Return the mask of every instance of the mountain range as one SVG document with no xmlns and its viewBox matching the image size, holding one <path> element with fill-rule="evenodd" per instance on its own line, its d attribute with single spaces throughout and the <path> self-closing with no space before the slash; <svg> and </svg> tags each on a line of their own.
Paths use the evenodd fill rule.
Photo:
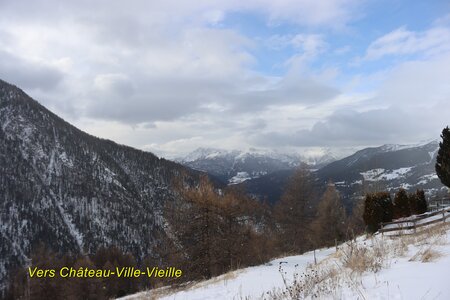
<svg viewBox="0 0 450 300">
<path fill-rule="evenodd" d="M 312 168 L 319 168 L 337 159 L 337 155 L 333 153 L 328 149 L 316 149 L 314 153 L 302 153 L 292 152 L 286 153 L 269 150 L 251 148 L 247 150 L 229 150 L 210 148 L 199 148 L 184 157 L 178 158 L 175 160 L 184 165 L 193 169 L 203 171 L 219 179 L 226 184 L 238 184 L 248 180 L 256 178 L 279 171 L 292 169 L 298 167 L 302 162 L 308 165 Z"/>
<path fill-rule="evenodd" d="M 329 150 L 325 149 L 314 156 L 309 156 L 299 153 L 284 153 L 251 149 L 247 151 L 200 148 L 185 157 L 178 159 L 179 162 L 193 169 L 204 171 L 218 178 L 226 184 L 239 184 L 250 194 L 257 198 L 266 200 L 273 205 L 280 198 L 289 179 L 299 165 L 304 162 L 315 174 L 320 182 L 325 183 L 330 181 L 334 182 L 345 202 L 349 205 L 361 197 L 365 192 L 377 190 L 386 190 L 394 192 L 400 188 L 404 188 L 407 190 L 424 189 L 429 197 L 445 194 L 447 190 L 441 183 L 436 174 L 434 168 L 439 143 L 436 139 L 418 144 L 408 145 L 389 144 L 378 147 L 371 147 L 357 151 L 351 155 L 338 159 L 338 155 Z"/>
<path fill-rule="evenodd" d="M 347 207 L 362 197 L 366 192 L 384 190 L 395 193 L 400 187 L 412 192 L 418 189 L 424 189 L 429 199 L 449 194 L 448 190 L 440 181 L 435 172 L 436 159 L 439 142 L 435 140 L 415 145 L 387 145 L 362 149 L 347 157 L 330 163 L 323 167 L 313 171 L 317 178 L 322 183 L 333 182 L 340 193 Z M 295 170 L 290 168 L 245 181 L 242 185 L 249 193 L 260 199 L 265 199 L 271 203 L 276 203 L 283 193 L 285 185 Z"/>
</svg>

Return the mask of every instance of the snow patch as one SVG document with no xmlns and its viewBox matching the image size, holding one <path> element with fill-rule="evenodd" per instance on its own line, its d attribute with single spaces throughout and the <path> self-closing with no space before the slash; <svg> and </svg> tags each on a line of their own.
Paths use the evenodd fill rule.
<svg viewBox="0 0 450 300">
<path fill-rule="evenodd" d="M 366 171 L 367 172 L 362 172 L 360 173 L 363 177 L 365 181 L 374 181 L 379 180 L 378 177 L 379 176 L 385 171 L 385 169 L 379 168 L 378 169 L 374 169 Z"/>
<path fill-rule="evenodd" d="M 405 177 L 406 174 L 411 171 L 412 167 L 403 167 L 405 168 L 401 168 L 388 171 L 382 168 L 374 169 L 364 172 L 359 173 L 363 176 L 364 180 L 369 181 L 389 180 L 393 180 Z"/>
<path fill-rule="evenodd" d="M 252 178 L 247 172 L 238 172 L 235 176 L 230 179 L 229 182 L 230 185 L 234 184 L 238 184 L 243 182 Z"/>
</svg>

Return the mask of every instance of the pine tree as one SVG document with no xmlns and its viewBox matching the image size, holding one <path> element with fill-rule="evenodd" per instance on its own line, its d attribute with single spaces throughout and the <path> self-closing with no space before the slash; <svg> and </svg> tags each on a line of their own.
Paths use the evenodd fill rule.
<svg viewBox="0 0 450 300">
<path fill-rule="evenodd" d="M 317 211 L 317 216 L 313 223 L 314 239 L 317 243 L 317 246 L 333 245 L 337 241 L 341 241 L 345 239 L 346 229 L 346 213 L 339 194 L 334 185 L 330 183 L 328 186 L 319 203 Z"/>
<path fill-rule="evenodd" d="M 416 213 L 418 214 L 422 214 L 428 211 L 428 205 L 425 196 L 425 194 L 423 190 L 417 190 L 416 193 L 416 202 L 417 200 L 416 207 Z"/>
<path fill-rule="evenodd" d="M 436 172 L 438 176 L 441 181 L 445 186 L 450 187 L 450 130 L 448 126 L 443 129 L 441 136 L 442 140 L 439 145 L 439 148 L 435 166 Z"/>
<path fill-rule="evenodd" d="M 380 227 L 380 222 L 387 222 L 392 221 L 393 213 L 393 206 L 389 192 L 378 192 L 376 193 L 371 193 L 367 194 L 365 200 L 364 205 L 364 209 L 363 218 L 369 232 L 376 232 Z"/>
<path fill-rule="evenodd" d="M 403 188 L 400 188 L 398 192 L 395 194 L 394 201 L 394 217 L 396 218 L 407 217 L 411 215 L 410 202 L 408 196 L 406 192 Z"/>
</svg>

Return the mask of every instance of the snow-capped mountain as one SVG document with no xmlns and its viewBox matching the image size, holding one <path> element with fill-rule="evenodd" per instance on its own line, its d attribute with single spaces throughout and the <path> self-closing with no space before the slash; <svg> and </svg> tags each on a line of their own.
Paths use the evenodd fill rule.
<svg viewBox="0 0 450 300">
<path fill-rule="evenodd" d="M 435 164 L 439 142 L 436 140 L 425 143 L 410 145 L 384 145 L 379 147 L 365 148 L 347 157 L 330 163 L 314 172 L 323 184 L 331 180 L 335 183 L 346 203 L 350 206 L 352 201 L 369 191 L 386 190 L 394 192 L 402 187 L 413 192 L 417 188 L 425 190 L 429 198 L 447 193 L 447 189 L 442 185 L 435 172 Z M 294 170 L 286 170 L 277 172 L 244 182 L 247 192 L 261 199 L 266 199 L 273 204 L 280 198 L 284 187 L 289 178 L 293 174 Z"/>
<path fill-rule="evenodd" d="M 251 179 L 282 170 L 287 170 L 292 169 L 298 166 L 302 163 L 306 163 L 312 167 L 317 168 L 337 159 L 329 150 L 323 149 L 314 153 L 302 154 L 293 152 L 291 153 L 285 153 L 261 149 L 252 148 L 246 151 L 238 150 L 228 150 L 209 148 L 199 148 L 182 158 L 178 158 L 177 161 L 193 169 L 204 171 L 216 177 L 229 184 L 236 184 Z"/>
<path fill-rule="evenodd" d="M 386 145 L 379 147 L 363 149 L 350 156 L 338 161 L 336 161 L 318 170 L 317 175 L 322 181 L 331 180 L 335 182 L 337 187 L 348 197 L 353 197 L 365 192 L 375 190 L 386 190 L 394 192 L 401 187 L 411 191 L 418 189 L 424 189 L 427 193 L 429 197 L 436 195 L 447 193 L 447 189 L 441 183 L 435 172 L 435 166 L 437 153 L 439 146 L 439 142 L 436 140 L 430 142 L 413 145 Z"/>
<path fill-rule="evenodd" d="M 132 252 L 138 259 L 150 254 L 158 256 L 158 248 L 168 240 L 162 211 L 167 201 L 176 201 L 178 197 L 172 183 L 182 173 L 191 182 L 197 180 L 199 173 L 167 160 L 159 158 L 152 154 L 89 135 L 69 124 L 32 99 L 18 88 L 0 80 L 0 292 L 8 271 L 29 261 L 30 251 L 41 242 L 58 253 L 89 253 L 96 250 L 101 246 L 116 245 L 126 252 Z"/>
</svg>

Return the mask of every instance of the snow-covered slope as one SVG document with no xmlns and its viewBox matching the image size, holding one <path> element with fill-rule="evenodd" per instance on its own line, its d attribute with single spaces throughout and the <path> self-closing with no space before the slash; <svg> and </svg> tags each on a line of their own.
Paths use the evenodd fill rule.
<svg viewBox="0 0 450 300">
<path fill-rule="evenodd" d="M 450 273 L 450 228 L 448 224 L 446 227 L 436 226 L 417 234 L 393 239 L 385 236 L 361 237 L 354 241 L 345 243 L 335 248 L 322 249 L 296 256 L 286 257 L 274 260 L 267 264 L 235 271 L 210 280 L 195 284 L 174 292 L 164 288 L 129 296 L 123 299 L 175 299 L 179 300 L 222 299 L 443 299 L 450 299 L 450 286 L 448 280 Z"/>
</svg>

